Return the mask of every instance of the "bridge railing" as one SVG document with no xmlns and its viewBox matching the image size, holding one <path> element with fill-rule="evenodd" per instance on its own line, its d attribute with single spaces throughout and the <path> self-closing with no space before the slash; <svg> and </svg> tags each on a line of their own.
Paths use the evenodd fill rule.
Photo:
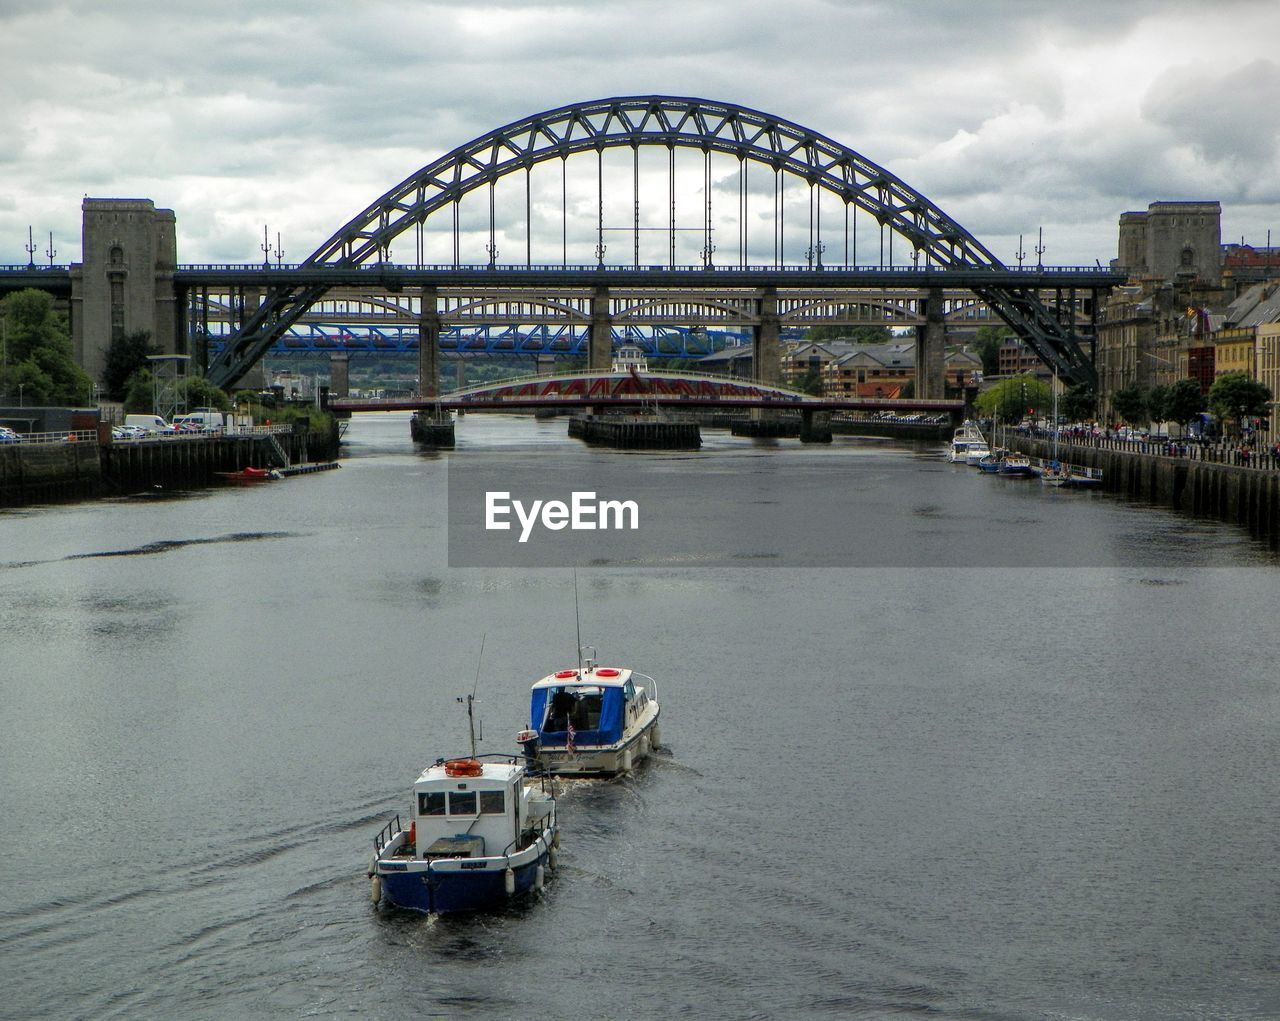
<svg viewBox="0 0 1280 1021">
<path fill-rule="evenodd" d="M 809 274 L 814 272 L 835 273 L 883 273 L 908 277 L 935 274 L 958 268 L 967 273 L 1016 273 L 1029 276 L 1060 273 L 1094 275 L 1111 275 L 1119 271 L 1099 265 L 1009 266 L 891 266 L 827 264 L 823 265 L 721 264 L 717 265 L 687 264 L 680 265 L 652 264 L 498 264 L 408 263 L 377 262 L 346 265 L 325 263 L 256 265 L 252 263 L 183 263 L 176 267 L 179 272 L 245 272 L 250 271 L 289 273 L 332 270 L 374 274 L 387 271 L 407 271 L 440 273 L 493 271 L 497 273 L 560 273 L 577 276 L 585 272 L 621 273 L 667 273 L 684 275 L 692 272 Z M 27 266 L 0 268 L 0 270 L 27 270 Z"/>
</svg>

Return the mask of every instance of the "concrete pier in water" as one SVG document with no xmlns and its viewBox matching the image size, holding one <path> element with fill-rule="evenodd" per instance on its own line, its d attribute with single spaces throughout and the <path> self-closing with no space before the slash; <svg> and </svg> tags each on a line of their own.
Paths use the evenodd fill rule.
<svg viewBox="0 0 1280 1021">
<path fill-rule="evenodd" d="M 568 430 L 569 436 L 581 439 L 590 444 L 606 445 L 621 449 L 697 449 L 701 447 L 701 437 L 698 423 L 689 421 L 668 421 L 653 417 L 643 416 L 575 415 L 570 420 Z"/>
</svg>

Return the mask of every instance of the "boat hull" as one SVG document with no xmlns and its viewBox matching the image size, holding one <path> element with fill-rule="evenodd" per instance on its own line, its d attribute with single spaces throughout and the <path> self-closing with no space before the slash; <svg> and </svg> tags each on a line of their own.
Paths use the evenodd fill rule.
<svg viewBox="0 0 1280 1021">
<path fill-rule="evenodd" d="M 559 775 L 598 776 L 614 776 L 629 771 L 650 755 L 654 746 L 653 736 L 659 720 L 656 712 L 647 723 L 620 742 L 606 746 L 578 746 L 571 752 L 562 744 L 540 744 L 537 753 L 537 764 L 542 770 Z"/>
<path fill-rule="evenodd" d="M 381 899 L 394 907 L 431 914 L 475 912 L 498 909 L 538 888 L 540 868 L 544 879 L 549 873 L 549 851 L 555 832 L 547 829 L 534 847 L 508 858 L 451 859 L 433 861 L 381 859 L 375 861 L 373 873 L 381 882 Z M 509 863 L 513 873 L 515 889 L 509 894 L 506 888 L 506 870 Z"/>
</svg>

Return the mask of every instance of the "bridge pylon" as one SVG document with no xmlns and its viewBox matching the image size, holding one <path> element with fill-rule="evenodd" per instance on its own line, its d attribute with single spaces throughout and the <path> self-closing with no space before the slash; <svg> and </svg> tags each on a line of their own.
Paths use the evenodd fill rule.
<svg viewBox="0 0 1280 1021">
<path fill-rule="evenodd" d="M 752 328 L 752 369 L 754 381 L 768 385 L 779 385 L 781 378 L 781 322 L 778 310 L 778 297 L 776 287 L 765 287 L 759 301 L 759 323 Z"/>
<path fill-rule="evenodd" d="M 931 287 L 925 293 L 923 304 L 924 323 L 916 327 L 916 395 L 922 399 L 940 399 L 945 397 L 945 377 L 944 358 L 945 336 L 944 293 L 941 288 Z"/>
<path fill-rule="evenodd" d="M 422 286 L 420 290 L 419 335 L 418 367 L 420 396 L 434 397 L 439 395 L 439 341 L 441 329 L 441 322 L 437 304 L 438 290 L 432 286 Z"/>
<path fill-rule="evenodd" d="M 612 366 L 612 336 L 613 324 L 611 310 L 609 289 L 605 286 L 598 286 L 593 289 L 591 301 L 591 316 L 588 341 L 588 370 L 593 371 L 606 371 Z"/>
</svg>

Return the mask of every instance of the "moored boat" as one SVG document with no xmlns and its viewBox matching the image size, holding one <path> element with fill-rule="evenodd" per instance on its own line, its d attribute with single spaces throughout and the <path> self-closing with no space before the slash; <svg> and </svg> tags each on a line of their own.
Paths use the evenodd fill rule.
<svg viewBox="0 0 1280 1021">
<path fill-rule="evenodd" d="M 525 763 L 516 756 L 474 756 L 438 760 L 415 780 L 408 825 L 402 826 L 399 815 L 378 833 L 369 872 L 373 903 L 384 900 L 395 906 L 428 913 L 468 912 L 500 907 L 512 899 L 541 889 L 554 865 L 559 838 L 553 793 L 532 781 Z"/>
<path fill-rule="evenodd" d="M 1000 472 L 1005 462 L 1009 452 L 1003 448 L 996 448 L 980 459 L 977 464 L 978 468 L 985 473 L 996 473 Z"/>
<path fill-rule="evenodd" d="M 240 484 L 276 480 L 282 477 L 280 473 L 273 469 L 265 469 L 249 466 L 234 472 L 218 472 L 214 474 L 228 482 Z"/>
<path fill-rule="evenodd" d="M 1085 489 L 1102 488 L 1102 472 L 1099 470 L 1056 462 L 1050 462 L 1040 471 L 1040 478 L 1043 483 L 1055 487 Z"/>
<path fill-rule="evenodd" d="M 999 470 L 1001 475 L 1018 478 L 1033 478 L 1036 473 L 1028 456 L 1017 453 L 1010 453 Z"/>
<path fill-rule="evenodd" d="M 610 776 L 629 771 L 659 745 L 657 685 L 654 679 L 630 669 L 596 666 L 593 657 L 585 657 L 578 668 L 561 670 L 543 677 L 531 686 L 530 725 L 516 737 L 530 762 L 538 769 L 559 774 Z"/>
<path fill-rule="evenodd" d="M 970 451 L 976 446 L 982 447 L 978 458 L 989 453 L 989 449 L 981 430 L 974 420 L 965 420 L 960 427 L 954 431 L 948 459 L 952 463 L 976 463 L 977 459 L 969 460 Z"/>
</svg>

